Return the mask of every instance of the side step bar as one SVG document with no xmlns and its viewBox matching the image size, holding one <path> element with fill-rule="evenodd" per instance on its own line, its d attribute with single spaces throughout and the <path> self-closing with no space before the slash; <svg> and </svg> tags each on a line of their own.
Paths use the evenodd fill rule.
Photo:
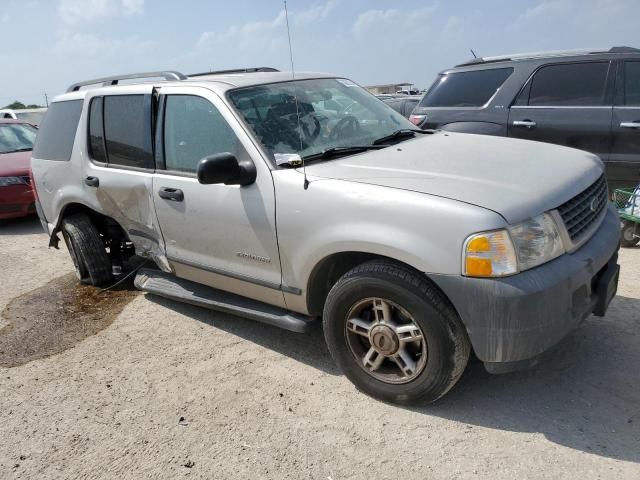
<svg viewBox="0 0 640 480">
<path fill-rule="evenodd" d="M 295 332 L 304 333 L 307 327 L 314 319 L 254 300 L 196 283 L 153 269 L 141 269 L 136 275 L 134 283 L 136 288 L 156 295 L 202 307 L 232 314 L 272 325 Z"/>
</svg>

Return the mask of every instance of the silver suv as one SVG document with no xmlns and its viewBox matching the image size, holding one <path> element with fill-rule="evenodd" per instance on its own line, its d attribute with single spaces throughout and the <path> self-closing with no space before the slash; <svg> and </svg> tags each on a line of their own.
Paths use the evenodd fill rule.
<svg viewBox="0 0 640 480">
<path fill-rule="evenodd" d="M 425 132 L 348 79 L 318 74 L 291 74 L 262 68 L 185 76 L 176 72 L 157 72 L 76 83 L 53 102 L 39 132 L 32 160 L 39 215 L 54 247 L 61 233 L 82 282 L 98 285 L 111 282 L 129 255 L 147 258 L 147 267 L 137 271 L 136 287 L 155 294 L 244 316 L 301 333 L 320 316 L 329 350 L 341 370 L 361 391 L 392 402 L 434 402 L 459 380 L 472 350 L 490 372 L 499 373 L 529 366 L 592 313 L 603 316 L 616 291 L 618 275 L 619 218 L 608 202 L 602 162 L 593 154 L 548 144 L 451 132 Z"/>
</svg>

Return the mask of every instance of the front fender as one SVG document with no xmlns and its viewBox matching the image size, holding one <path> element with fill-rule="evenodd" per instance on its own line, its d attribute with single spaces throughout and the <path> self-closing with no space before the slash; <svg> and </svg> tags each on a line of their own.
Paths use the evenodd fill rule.
<svg viewBox="0 0 640 480">
<path fill-rule="evenodd" d="M 344 252 L 357 252 L 392 258 L 423 272 L 460 276 L 462 244 L 470 234 L 480 231 L 501 228 L 505 225 L 504 219 L 494 212 L 462 202 L 405 190 L 347 181 L 327 179 L 312 180 L 308 190 L 303 190 L 302 175 L 292 170 L 273 171 L 276 188 L 277 227 L 282 269 L 282 284 L 300 289 L 302 298 L 294 302 L 306 305 L 306 287 L 313 271 L 322 260 L 331 255 Z M 287 304 L 291 307 L 288 297 Z"/>
</svg>

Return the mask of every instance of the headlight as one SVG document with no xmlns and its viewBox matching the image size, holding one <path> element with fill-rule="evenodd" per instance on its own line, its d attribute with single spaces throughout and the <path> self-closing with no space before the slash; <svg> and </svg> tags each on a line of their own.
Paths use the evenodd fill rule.
<svg viewBox="0 0 640 480">
<path fill-rule="evenodd" d="M 464 244 L 464 275 L 474 277 L 498 277 L 510 275 L 529 269 L 551 260 L 561 255 L 565 252 L 556 224 L 550 215 L 542 214 L 505 230 L 500 230 L 475 234 L 469 237 Z"/>
<path fill-rule="evenodd" d="M 22 178 L 18 177 L 0 177 L 0 187 L 6 186 L 17 185 L 25 185 L 27 184 Z"/>
<path fill-rule="evenodd" d="M 469 237 L 465 243 L 465 251 L 464 274 L 468 276 L 477 277 L 499 277 L 513 274 L 518 272 L 515 251 L 507 230 L 499 230 L 497 231 L 480 233 Z"/>
<path fill-rule="evenodd" d="M 521 270 L 526 270 L 551 260 L 561 255 L 565 252 L 559 232 L 554 219 L 547 213 L 534 217 L 520 224 L 509 228 L 518 256 L 518 262 Z"/>
</svg>

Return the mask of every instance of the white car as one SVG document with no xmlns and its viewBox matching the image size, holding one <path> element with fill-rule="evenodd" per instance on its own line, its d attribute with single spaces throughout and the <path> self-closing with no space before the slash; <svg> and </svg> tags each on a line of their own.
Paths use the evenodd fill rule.
<svg viewBox="0 0 640 480">
<path fill-rule="evenodd" d="M 34 108 L 30 109 L 0 109 L 0 118 L 7 119 L 14 119 L 22 121 L 38 127 L 42 121 L 47 110 L 47 108 Z"/>
</svg>

